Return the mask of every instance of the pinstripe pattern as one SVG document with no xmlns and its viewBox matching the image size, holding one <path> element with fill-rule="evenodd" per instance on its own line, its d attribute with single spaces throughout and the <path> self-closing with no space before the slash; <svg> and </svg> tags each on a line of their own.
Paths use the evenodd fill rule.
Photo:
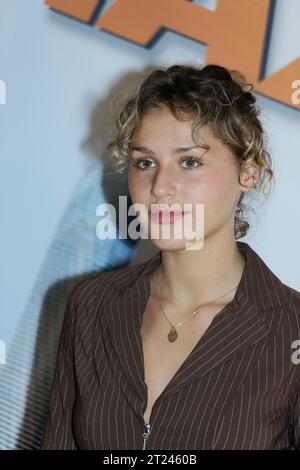
<svg viewBox="0 0 300 470">
<path fill-rule="evenodd" d="M 217 314 L 202 337 L 155 402 L 150 416 L 151 430 L 146 449 L 265 449 L 300 448 L 300 366 L 294 365 L 291 359 L 293 341 L 300 338 L 300 293 L 281 282 L 248 243 L 237 241 L 237 245 L 246 262 L 234 299 Z M 63 325 L 46 429 L 42 449 L 143 449 L 143 416 L 147 403 L 147 389 L 144 379 L 143 351 L 140 330 L 150 290 L 149 275 L 160 261 L 160 251 L 146 262 L 104 273 L 77 283 L 70 293 Z"/>
</svg>

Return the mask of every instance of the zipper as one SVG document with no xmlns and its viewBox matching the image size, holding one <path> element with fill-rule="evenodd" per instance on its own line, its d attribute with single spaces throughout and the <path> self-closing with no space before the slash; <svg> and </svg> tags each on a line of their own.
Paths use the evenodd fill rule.
<svg viewBox="0 0 300 470">
<path fill-rule="evenodd" d="M 150 423 L 148 423 L 144 422 L 144 426 L 143 439 L 143 449 L 144 451 L 146 447 L 146 443 L 149 436 L 151 432 L 151 428 Z"/>
</svg>

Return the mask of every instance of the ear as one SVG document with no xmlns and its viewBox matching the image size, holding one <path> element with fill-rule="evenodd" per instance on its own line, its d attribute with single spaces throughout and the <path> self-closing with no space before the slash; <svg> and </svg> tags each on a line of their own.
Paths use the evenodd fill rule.
<svg viewBox="0 0 300 470">
<path fill-rule="evenodd" d="M 252 164 L 248 164 L 241 169 L 239 178 L 241 191 L 246 192 L 247 192 L 253 189 L 256 189 L 260 180 L 260 171 L 258 165 L 254 163 L 250 163 Z"/>
</svg>

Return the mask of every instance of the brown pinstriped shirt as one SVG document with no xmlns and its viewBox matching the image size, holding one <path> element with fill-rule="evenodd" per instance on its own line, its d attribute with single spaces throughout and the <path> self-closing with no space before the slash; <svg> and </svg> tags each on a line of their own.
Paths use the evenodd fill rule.
<svg viewBox="0 0 300 470">
<path fill-rule="evenodd" d="M 245 242 L 237 241 L 237 245 L 246 262 L 234 299 L 215 317 L 202 337 L 155 402 L 150 417 L 150 432 L 147 438 L 143 438 L 145 427 L 143 417 L 147 402 L 147 388 L 145 383 L 142 343 L 140 332 L 143 316 L 150 291 L 149 275 L 161 260 L 160 251 L 145 262 L 100 274 L 77 283 L 69 295 L 59 346 L 56 369 L 42 449 L 144 449 L 183 450 L 218 449 L 269 449 L 300 448 L 300 373 L 299 354 L 292 361 L 292 354 L 297 352 L 292 342 L 300 339 L 300 293 L 281 282 L 252 248 Z"/>
</svg>

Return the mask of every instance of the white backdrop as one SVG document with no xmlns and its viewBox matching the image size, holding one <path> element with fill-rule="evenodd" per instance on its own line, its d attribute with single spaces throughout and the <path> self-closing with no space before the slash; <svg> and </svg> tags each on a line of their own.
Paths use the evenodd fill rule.
<svg viewBox="0 0 300 470">
<path fill-rule="evenodd" d="M 176 62 L 192 61 L 199 64 L 205 61 L 206 46 L 172 32 L 167 31 L 151 49 L 147 49 L 49 10 L 41 0 L 0 0 L 0 79 L 5 81 L 7 89 L 7 103 L 0 106 L 0 157 L 1 161 L 0 182 L 0 217 L 1 223 L 0 240 L 1 338 L 9 345 L 33 287 L 50 242 L 74 188 L 100 149 L 82 145 L 91 135 L 93 113 L 99 114 L 113 86 L 129 73 L 137 73 L 149 64 L 167 65 Z M 261 217 L 245 239 L 253 246 L 278 276 L 289 285 L 300 290 L 299 208 L 300 166 L 299 150 L 300 112 L 267 98 L 256 95 L 262 107 L 276 174 L 276 186 L 274 194 L 264 207 Z M 271 40 L 266 70 L 267 76 L 300 56 L 299 27 L 299 0 L 276 0 Z M 215 9 L 218 1 L 198 1 L 200 5 Z M 107 1 L 105 7 L 109 7 L 114 1 Z"/>
</svg>

